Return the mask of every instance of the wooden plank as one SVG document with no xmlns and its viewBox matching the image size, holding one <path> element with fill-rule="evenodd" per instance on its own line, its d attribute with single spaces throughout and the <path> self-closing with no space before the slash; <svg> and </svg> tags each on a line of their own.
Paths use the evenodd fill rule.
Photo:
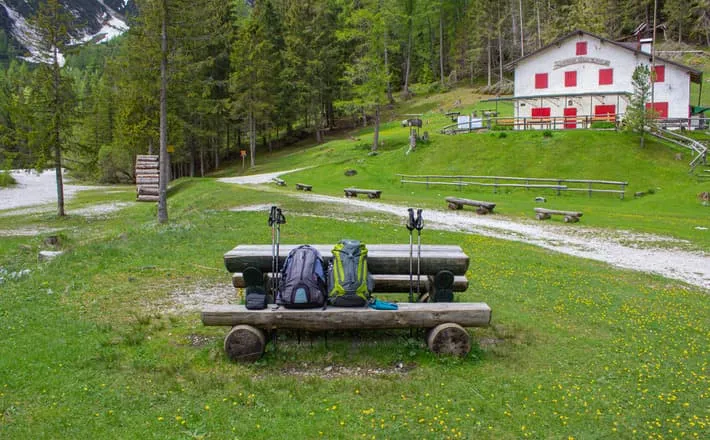
<svg viewBox="0 0 710 440">
<path fill-rule="evenodd" d="M 137 161 L 157 161 L 159 160 L 159 156 L 157 155 L 137 155 L 136 158 Z"/>
<path fill-rule="evenodd" d="M 569 211 L 555 210 L 544 208 L 534 208 L 535 213 L 548 214 L 552 214 L 563 215 L 579 217 L 583 216 L 583 213 L 579 212 Z"/>
<path fill-rule="evenodd" d="M 431 328 L 444 323 L 456 323 L 463 327 L 483 327 L 489 325 L 491 318 L 491 308 L 485 303 L 399 303 L 399 310 L 374 310 L 366 307 L 358 308 L 330 307 L 326 309 L 287 309 L 281 306 L 276 310 L 271 306 L 262 310 L 248 310 L 244 305 L 213 305 L 205 307 L 201 314 L 203 324 L 207 326 L 225 326 L 248 325 L 261 329 L 300 329 L 313 331 L 326 330 L 416 328 Z"/>
<path fill-rule="evenodd" d="M 456 275 L 465 275 L 469 262 L 469 257 L 457 245 L 422 245 L 421 252 L 420 270 L 422 275 L 434 275 L 442 270 L 449 270 Z M 409 274 L 410 261 L 409 256 L 409 246 L 396 244 L 368 245 L 368 268 L 372 274 Z M 249 266 L 255 267 L 265 273 L 270 271 L 272 266 L 272 252 L 271 245 L 239 245 L 224 255 L 225 266 L 229 272 L 242 272 Z M 333 244 L 326 245 L 313 245 L 321 254 L 327 264 L 332 258 L 331 252 Z M 289 251 L 298 245 L 280 245 L 279 265 L 282 266 Z"/>
<path fill-rule="evenodd" d="M 346 197 L 357 197 L 357 194 L 366 194 L 370 198 L 380 198 L 382 190 L 359 189 L 357 188 L 345 188 L 344 193 Z"/>
<path fill-rule="evenodd" d="M 138 195 L 137 198 L 138 201 L 155 202 L 159 201 L 159 196 L 151 195 Z"/>
<path fill-rule="evenodd" d="M 409 275 L 377 274 L 372 274 L 375 282 L 374 293 L 405 293 L 409 291 Z M 453 291 L 462 292 L 467 290 L 469 283 L 465 275 L 459 275 L 454 277 Z M 246 287 L 242 272 L 237 272 L 232 275 L 232 285 L 236 288 L 242 288 Z M 420 292 L 425 293 L 430 292 L 430 283 L 427 276 L 421 276 Z M 416 285 L 417 275 L 413 275 L 414 289 L 416 292 Z M 274 277 L 270 272 L 266 274 L 267 281 Z"/>
<path fill-rule="evenodd" d="M 455 197 L 446 197 L 445 200 L 452 203 L 461 204 L 472 206 L 484 207 L 492 211 L 496 207 L 496 203 L 467 199 Z"/>
</svg>

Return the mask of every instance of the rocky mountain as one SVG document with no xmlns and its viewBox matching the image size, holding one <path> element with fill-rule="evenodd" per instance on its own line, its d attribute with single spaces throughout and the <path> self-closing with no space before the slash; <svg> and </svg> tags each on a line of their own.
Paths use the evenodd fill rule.
<svg viewBox="0 0 710 440">
<path fill-rule="evenodd" d="M 133 0 L 60 0 L 61 4 L 74 16 L 79 24 L 72 32 L 72 38 L 75 43 L 98 42 L 106 41 L 124 32 L 128 29 L 125 16 L 135 11 Z M 39 4 L 42 0 L 0 0 L 0 46 L 4 41 L 7 51 L 29 59 L 38 59 L 38 54 L 35 48 L 34 38 L 34 32 L 28 22 L 35 14 Z"/>
</svg>

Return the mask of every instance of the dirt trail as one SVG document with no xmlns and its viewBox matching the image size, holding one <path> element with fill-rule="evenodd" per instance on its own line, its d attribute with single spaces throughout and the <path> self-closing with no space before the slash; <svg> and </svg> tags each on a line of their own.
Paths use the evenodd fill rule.
<svg viewBox="0 0 710 440">
<path fill-rule="evenodd" d="M 669 237 L 623 231 L 610 231 L 587 227 L 577 224 L 573 226 L 505 219 L 498 216 L 479 216 L 471 211 L 428 210 L 424 212 L 425 227 L 440 230 L 473 233 L 496 238 L 527 243 L 574 256 L 605 262 L 617 267 L 651 273 L 678 280 L 710 290 L 710 256 L 703 252 L 696 252 L 679 249 L 688 242 Z M 403 206 L 361 199 L 348 199 L 314 194 L 284 193 L 289 196 L 312 202 L 345 205 L 371 211 L 386 213 L 401 217 L 406 210 Z M 272 173 L 244 178 L 219 179 L 227 183 L 246 184 L 266 183 L 277 175 L 287 173 Z"/>
</svg>

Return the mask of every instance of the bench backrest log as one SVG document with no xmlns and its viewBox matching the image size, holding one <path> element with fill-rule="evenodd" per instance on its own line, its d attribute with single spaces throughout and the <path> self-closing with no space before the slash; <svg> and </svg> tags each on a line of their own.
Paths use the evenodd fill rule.
<svg viewBox="0 0 710 440">
<path fill-rule="evenodd" d="M 465 275 L 469 265 L 469 258 L 458 245 L 422 245 L 421 252 L 420 270 L 422 275 L 434 275 L 443 270 L 449 270 L 455 275 Z M 373 274 L 409 274 L 410 262 L 409 245 L 403 244 L 373 244 L 368 246 L 368 270 Z M 225 266 L 230 273 L 242 272 L 248 267 L 255 267 L 265 273 L 271 271 L 272 265 L 272 252 L 271 245 L 239 245 L 224 255 Z M 326 245 L 313 245 L 321 254 L 327 265 L 332 258 L 331 252 L 333 244 Z M 298 245 L 280 244 L 279 267 L 282 267 L 289 252 Z M 418 255 L 415 249 L 414 258 Z M 416 260 L 413 265 L 416 269 Z"/>
</svg>

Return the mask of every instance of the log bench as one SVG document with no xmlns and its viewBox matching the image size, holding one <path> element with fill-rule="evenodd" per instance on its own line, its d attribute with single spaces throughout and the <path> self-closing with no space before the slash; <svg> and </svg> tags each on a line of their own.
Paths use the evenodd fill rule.
<svg viewBox="0 0 710 440">
<path fill-rule="evenodd" d="M 233 326 L 223 342 L 228 357 L 237 361 L 255 361 L 261 357 L 268 339 L 266 333 L 278 329 L 296 329 L 312 331 L 367 329 L 425 328 L 429 330 L 427 340 L 430 350 L 439 354 L 466 355 L 470 350 L 470 336 L 465 327 L 487 326 L 491 318 L 491 309 L 486 303 L 420 302 L 398 304 L 399 310 L 375 310 L 368 308 L 346 308 L 329 306 L 325 309 L 288 309 L 271 305 L 261 310 L 248 310 L 244 305 L 218 305 L 205 307 L 202 313 L 202 322 L 206 325 Z M 423 245 L 421 249 L 420 270 L 422 277 L 420 292 L 437 301 L 437 295 L 467 290 L 468 282 L 465 276 L 470 259 L 457 245 Z M 409 288 L 410 246 L 405 244 L 372 244 L 368 246 L 368 268 L 375 280 L 375 293 L 407 292 Z M 271 245 L 239 245 L 224 255 L 225 267 L 233 273 L 232 282 L 235 287 L 247 287 L 242 273 L 249 267 L 257 268 L 265 275 L 265 283 L 270 276 L 272 260 Z M 332 259 L 332 244 L 312 246 L 318 249 L 327 265 Z M 287 255 L 296 245 L 281 244 L 278 265 L 282 267 Z"/>
<path fill-rule="evenodd" d="M 539 220 L 543 220 L 550 219 L 552 215 L 560 215 L 564 216 L 564 223 L 571 223 L 578 222 L 580 217 L 584 214 L 581 212 L 569 211 L 555 210 L 543 208 L 533 208 L 536 213 L 536 218 Z"/>
<path fill-rule="evenodd" d="M 433 304 L 413 303 L 399 304 L 399 310 L 377 310 L 366 308 L 329 307 L 325 309 L 291 309 L 270 307 L 260 310 L 249 310 L 243 305 L 214 305 L 205 307 L 201 314 L 202 323 L 207 326 L 232 326 L 224 341 L 224 349 L 229 358 L 236 361 L 251 362 L 258 360 L 263 354 L 268 339 L 265 332 L 280 329 L 295 329 L 313 331 L 365 329 L 396 329 L 417 327 L 429 329 L 427 336 L 428 347 L 433 353 L 465 356 L 471 349 L 470 335 L 464 327 L 483 327 L 489 325 L 491 318 L 491 308 L 485 303 L 437 303 Z"/>
<path fill-rule="evenodd" d="M 312 191 L 312 185 L 304 184 L 300 183 L 296 183 L 296 188 L 297 190 L 308 191 Z"/>
<path fill-rule="evenodd" d="M 453 197 L 446 197 L 445 199 L 448 204 L 449 209 L 457 210 L 462 209 L 464 205 L 473 206 L 477 208 L 476 212 L 483 215 L 487 214 L 492 213 L 494 208 L 495 208 L 496 204 L 491 202 L 479 201 L 469 199 Z"/>
<path fill-rule="evenodd" d="M 273 182 L 280 186 L 286 186 L 286 182 L 284 180 L 277 177 L 273 177 L 272 179 L 272 183 Z"/>
<path fill-rule="evenodd" d="M 344 191 L 345 197 L 357 197 L 358 194 L 366 194 L 370 198 L 380 198 L 382 190 L 361 189 L 355 188 L 345 188 Z"/>
</svg>

